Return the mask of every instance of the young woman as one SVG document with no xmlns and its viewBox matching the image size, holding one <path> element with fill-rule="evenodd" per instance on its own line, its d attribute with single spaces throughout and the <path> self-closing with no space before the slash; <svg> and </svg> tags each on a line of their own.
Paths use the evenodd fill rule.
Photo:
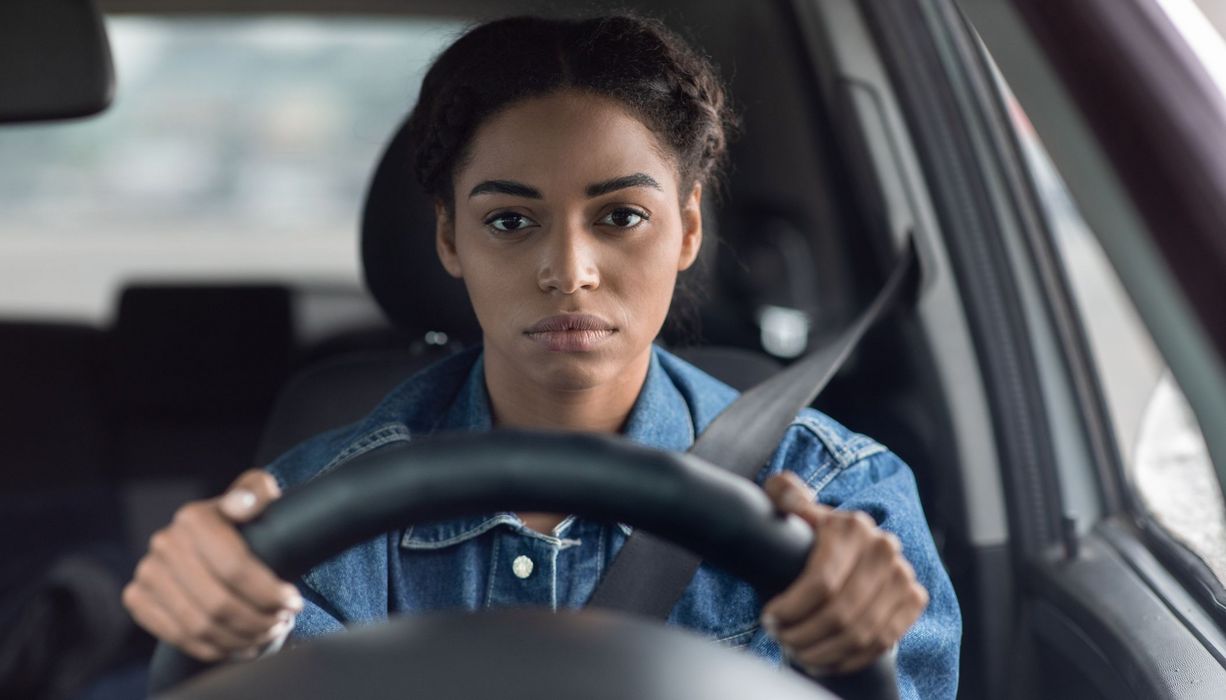
<svg viewBox="0 0 1226 700">
<path fill-rule="evenodd" d="M 628 16 L 580 21 L 513 18 L 477 26 L 448 47 L 428 72 L 410 122 L 419 179 L 436 201 L 438 257 L 448 272 L 464 281 L 483 331 L 483 347 L 448 358 L 399 385 L 364 421 L 308 440 L 264 469 L 247 472 L 221 498 L 188 504 L 157 534 L 124 594 L 125 604 L 143 628 L 206 661 L 262 653 L 286 638 L 310 637 L 400 612 L 513 605 L 582 607 L 628 534 L 624 527 L 560 514 L 508 513 L 410 527 L 349 550 L 292 585 L 278 580 L 247 551 L 233 526 L 255 516 L 279 494 L 371 450 L 434 432 L 512 427 L 616 432 L 654 447 L 684 451 L 736 392 L 653 344 L 669 309 L 678 273 L 693 264 L 703 236 L 700 199 L 719 171 L 732 116 L 710 63 L 658 23 Z M 803 517 L 819 534 L 806 571 L 789 589 L 763 605 L 748 585 L 704 565 L 669 619 L 777 662 L 783 658 L 813 673 L 859 669 L 896 648 L 902 697 L 954 697 L 957 681 L 961 618 L 947 575 L 940 564 L 908 468 L 886 448 L 808 409 L 798 416 L 762 474 L 765 489 L 779 509 Z"/>
</svg>

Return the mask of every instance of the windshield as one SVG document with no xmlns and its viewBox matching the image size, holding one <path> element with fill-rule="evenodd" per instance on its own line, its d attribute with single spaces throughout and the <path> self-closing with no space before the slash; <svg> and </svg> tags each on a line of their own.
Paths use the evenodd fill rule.
<svg viewBox="0 0 1226 700">
<path fill-rule="evenodd" d="M 126 16 L 108 20 L 118 81 L 115 105 L 99 118 L 72 123 L 9 128 L 0 133 L 0 212 L 0 316 L 62 316 L 103 324 L 117 289 L 130 279 L 255 279 L 288 282 L 301 280 L 359 286 L 356 229 L 367 179 L 386 139 L 413 104 L 424 69 L 433 55 L 461 29 L 462 23 L 420 19 L 208 18 L 158 18 Z"/>
</svg>

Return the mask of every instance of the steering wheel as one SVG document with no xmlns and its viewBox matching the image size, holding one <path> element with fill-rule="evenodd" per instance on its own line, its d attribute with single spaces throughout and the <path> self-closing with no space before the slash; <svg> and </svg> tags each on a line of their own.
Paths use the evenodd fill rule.
<svg viewBox="0 0 1226 700">
<path fill-rule="evenodd" d="M 753 585 L 764 601 L 784 589 L 803 571 L 814 538 L 811 528 L 794 516 L 781 516 L 757 486 L 691 455 L 648 448 L 612 435 L 513 431 L 434 437 L 372 452 L 287 493 L 240 530 L 252 552 L 284 580 L 296 580 L 315 565 L 348 548 L 408 523 L 448 519 L 500 510 L 574 513 L 638 527 L 686 548 Z M 210 667 L 162 643 L 151 665 L 150 692 L 172 691 L 165 697 L 266 697 L 270 689 L 296 687 L 296 697 L 328 697 L 340 687 L 348 697 L 473 697 L 491 695 L 471 683 L 504 679 L 496 691 L 501 700 L 532 696 L 635 697 L 644 700 L 681 697 L 734 698 L 769 696 L 783 700 L 831 697 L 799 674 L 785 674 L 684 631 L 596 610 L 557 613 L 527 609 L 406 616 L 389 624 L 333 636 L 247 664 L 232 664 L 185 683 Z M 821 683 L 850 699 L 897 698 L 893 660 L 884 658 L 864 672 L 824 678 Z M 468 658 L 481 646 L 490 652 L 483 658 Z M 570 673 L 553 674 L 555 666 L 569 667 Z"/>
</svg>

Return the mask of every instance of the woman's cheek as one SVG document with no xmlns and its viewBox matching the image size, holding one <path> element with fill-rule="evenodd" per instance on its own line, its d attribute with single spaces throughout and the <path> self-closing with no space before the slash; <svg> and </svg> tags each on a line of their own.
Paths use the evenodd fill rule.
<svg viewBox="0 0 1226 700">
<path fill-rule="evenodd" d="M 641 327 L 640 334 L 654 340 L 663 324 L 671 302 L 675 286 L 675 273 L 667 267 L 653 266 L 649 274 L 640 276 L 632 286 L 633 304 L 637 317 L 636 324 Z"/>
</svg>

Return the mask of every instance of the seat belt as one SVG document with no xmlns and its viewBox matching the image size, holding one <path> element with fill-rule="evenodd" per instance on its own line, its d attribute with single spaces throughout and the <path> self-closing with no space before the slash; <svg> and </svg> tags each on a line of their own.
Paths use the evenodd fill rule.
<svg viewBox="0 0 1226 700">
<path fill-rule="evenodd" d="M 814 401 L 871 327 L 892 310 L 917 298 L 920 266 L 914 239 L 909 234 L 895 267 L 869 307 L 831 343 L 817 349 L 779 373 L 754 386 L 728 405 L 696 440 L 689 452 L 753 481 L 775 451 L 797 414 Z M 695 554 L 639 530 L 632 533 L 611 564 L 587 605 L 666 620 L 702 562 Z"/>
</svg>

